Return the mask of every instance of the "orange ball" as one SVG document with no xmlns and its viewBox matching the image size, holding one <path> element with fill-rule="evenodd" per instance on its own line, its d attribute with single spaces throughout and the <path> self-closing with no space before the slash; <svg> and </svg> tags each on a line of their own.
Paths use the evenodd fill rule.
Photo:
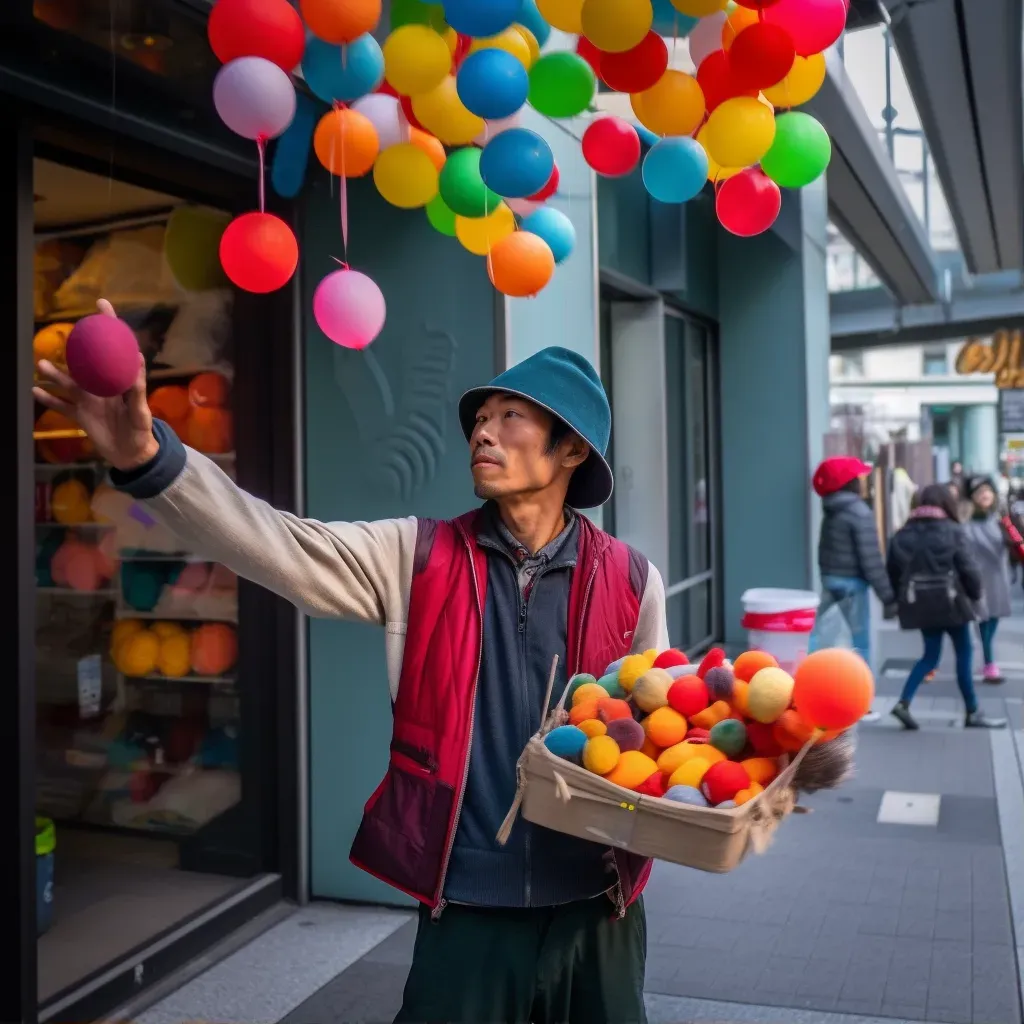
<svg viewBox="0 0 1024 1024">
<path fill-rule="evenodd" d="M 726 701 L 717 701 L 711 706 L 690 718 L 690 724 L 697 727 L 710 730 L 715 725 L 729 717 L 733 711 Z"/>
<path fill-rule="evenodd" d="M 649 737 L 646 737 L 640 752 L 657 762 L 663 752 L 657 745 L 653 743 Z"/>
<path fill-rule="evenodd" d="M 604 722 L 597 719 L 588 719 L 577 724 L 577 727 L 589 738 L 587 739 L 605 735 L 607 731 L 607 727 Z"/>
<path fill-rule="evenodd" d="M 227 405 L 230 390 L 230 386 L 227 380 L 222 374 L 214 372 L 203 372 L 192 378 L 189 384 L 187 395 L 192 405 L 202 407 L 206 406 L 223 407 Z M 152 408 L 152 398 L 150 404 Z"/>
<path fill-rule="evenodd" d="M 446 153 L 443 145 L 437 138 L 423 130 L 410 126 L 408 141 L 426 154 L 439 172 L 444 167 L 446 160 Z"/>
<path fill-rule="evenodd" d="M 662 749 L 667 748 L 679 743 L 685 738 L 688 726 L 685 717 L 678 712 L 669 707 L 662 707 L 650 714 L 643 722 L 644 730 L 653 743 Z"/>
<path fill-rule="evenodd" d="M 731 704 L 735 712 L 744 717 L 749 715 L 748 697 L 749 683 L 737 678 L 733 684 L 733 692 L 731 700 Z"/>
<path fill-rule="evenodd" d="M 519 230 L 498 241 L 491 249 L 488 260 L 488 272 L 491 282 L 497 290 L 511 297 L 530 297 L 539 293 L 548 283 L 553 275 L 555 263 L 551 249 L 545 241 L 533 233 Z"/>
<path fill-rule="evenodd" d="M 628 789 L 634 789 L 640 786 L 654 774 L 658 771 L 656 762 L 641 751 L 626 751 L 621 754 L 618 763 L 612 771 L 604 776 L 607 780 Z"/>
<path fill-rule="evenodd" d="M 308 28 L 318 37 L 326 42 L 338 45 L 352 42 L 360 36 L 373 31 L 380 22 L 382 7 L 381 0 L 300 0 L 300 12 Z"/>
<path fill-rule="evenodd" d="M 853 726 L 870 710 L 875 691 L 873 675 L 867 663 L 854 652 L 842 649 L 827 649 L 810 654 L 801 662 L 794 676 L 793 703 L 805 721 L 825 730 L 844 730 Z"/>
<path fill-rule="evenodd" d="M 598 704 L 596 700 L 590 700 L 581 702 L 572 708 L 569 715 L 569 724 L 578 725 L 585 721 L 598 718 Z"/>
<path fill-rule="evenodd" d="M 327 112 L 320 120 L 315 130 L 313 142 L 315 152 L 322 165 L 334 175 L 352 178 L 364 176 L 371 171 L 379 152 L 379 139 L 373 122 L 363 114 L 348 108 L 339 108 Z"/>
<path fill-rule="evenodd" d="M 762 758 L 756 757 L 745 759 L 741 763 L 753 783 L 768 785 L 778 773 L 778 765 L 774 758 Z"/>
<path fill-rule="evenodd" d="M 764 786 L 756 782 L 751 782 L 748 787 L 738 792 L 733 798 L 737 807 L 749 802 L 764 791 Z"/>
<path fill-rule="evenodd" d="M 779 667 L 777 660 L 769 653 L 755 650 L 743 653 L 735 661 L 733 667 L 733 673 L 736 680 L 741 680 L 748 683 L 759 670 L 770 667 Z"/>
<path fill-rule="evenodd" d="M 184 440 L 198 451 L 209 454 L 222 454 L 232 451 L 234 447 L 233 416 L 230 410 L 214 407 L 194 407 L 185 424 L 186 436 Z"/>
<path fill-rule="evenodd" d="M 191 658 L 193 671 L 199 676 L 217 676 L 229 671 L 236 664 L 238 649 L 236 630 L 231 626 L 221 623 L 207 623 L 198 627 L 192 635 Z"/>
<path fill-rule="evenodd" d="M 190 414 L 190 397 L 188 388 L 178 385 L 167 385 L 155 389 L 148 397 L 148 403 L 153 416 L 168 422 L 183 421 Z"/>
<path fill-rule="evenodd" d="M 708 744 L 700 744 L 681 742 L 663 751 L 657 759 L 659 770 L 670 776 L 684 764 L 695 759 L 700 759 L 710 764 L 726 759 L 722 752 Z"/>
<path fill-rule="evenodd" d="M 618 719 L 628 719 L 633 717 L 630 705 L 624 700 L 610 697 L 606 695 L 597 699 L 597 707 L 598 717 L 606 723 Z"/>
</svg>

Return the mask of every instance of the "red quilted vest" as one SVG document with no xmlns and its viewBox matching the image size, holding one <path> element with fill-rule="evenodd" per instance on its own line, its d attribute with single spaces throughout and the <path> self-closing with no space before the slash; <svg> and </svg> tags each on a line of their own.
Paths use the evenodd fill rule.
<svg viewBox="0 0 1024 1024">
<path fill-rule="evenodd" d="M 349 856 L 355 865 L 434 909 L 439 905 L 469 764 L 477 680 L 483 651 L 482 625 L 488 576 L 486 552 L 475 542 L 477 511 L 451 521 L 420 520 L 404 657 L 394 715 L 389 770 L 367 803 Z M 579 517 L 579 553 L 570 591 L 567 630 L 568 672 L 601 674 L 607 665 L 631 651 L 647 570 L 647 561 L 626 545 Z M 636 899 L 649 878 L 651 862 L 616 850 L 616 863 L 626 905 Z"/>
</svg>

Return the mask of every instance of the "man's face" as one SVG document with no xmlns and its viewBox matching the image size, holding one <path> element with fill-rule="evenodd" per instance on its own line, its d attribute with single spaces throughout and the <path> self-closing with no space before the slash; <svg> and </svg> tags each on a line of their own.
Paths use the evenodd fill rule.
<svg viewBox="0 0 1024 1024">
<path fill-rule="evenodd" d="M 482 499 L 494 499 L 536 493 L 561 482 L 567 487 L 571 471 L 585 459 L 589 449 L 573 434 L 562 441 L 553 453 L 548 452 L 554 419 L 548 412 L 528 401 L 511 395 L 494 394 L 479 407 L 470 443 L 471 465 L 476 496 Z"/>
</svg>

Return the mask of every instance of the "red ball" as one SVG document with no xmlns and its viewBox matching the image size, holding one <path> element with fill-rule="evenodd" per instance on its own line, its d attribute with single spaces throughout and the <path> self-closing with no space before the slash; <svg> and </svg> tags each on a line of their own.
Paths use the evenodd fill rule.
<svg viewBox="0 0 1024 1024">
<path fill-rule="evenodd" d="M 653 774 L 643 783 L 636 790 L 637 794 L 646 795 L 659 798 L 663 797 L 668 787 L 668 780 L 665 774 L 659 771 Z"/>
<path fill-rule="evenodd" d="M 713 668 L 721 667 L 726 660 L 724 651 L 719 648 L 711 648 L 700 663 L 698 668 L 697 675 L 702 681 L 708 672 Z"/>
<path fill-rule="evenodd" d="M 277 290 L 288 282 L 296 270 L 299 254 L 297 241 L 291 228 L 280 218 L 272 214 L 251 211 L 236 218 L 226 228 L 220 241 L 220 260 L 226 275 L 239 289 L 262 294 Z"/>
<path fill-rule="evenodd" d="M 741 88 L 758 90 L 772 87 L 782 81 L 792 69 L 795 60 L 796 52 L 791 36 L 784 28 L 767 22 L 759 21 L 740 32 L 726 56 L 732 71 L 732 75 Z"/>
<path fill-rule="evenodd" d="M 661 79 L 668 67 L 669 55 L 665 40 L 652 30 L 638 45 L 624 52 L 602 54 L 600 65 L 600 75 L 611 89 L 624 93 L 635 93 L 642 92 L 652 87 Z"/>
<path fill-rule="evenodd" d="M 208 18 L 208 38 L 215 55 L 223 63 L 245 56 L 260 56 L 270 61 L 290 73 L 301 61 L 305 45 L 305 31 L 300 14 L 285 0 L 218 0 Z"/>
<path fill-rule="evenodd" d="M 759 757 L 777 757 L 786 751 L 778 741 L 772 724 L 765 724 L 753 721 L 746 722 L 748 742 Z"/>
<path fill-rule="evenodd" d="M 737 5 L 753 10 L 759 10 L 771 6 L 779 0 L 736 0 Z"/>
<path fill-rule="evenodd" d="M 582 149 L 584 158 L 590 167 L 600 174 L 611 177 L 619 177 L 630 173 L 640 160 L 641 146 L 636 128 L 618 117 L 606 116 L 593 121 L 583 134 Z"/>
<path fill-rule="evenodd" d="M 81 389 L 96 396 L 109 398 L 121 395 L 130 389 L 137 379 L 140 368 L 140 351 L 134 332 L 122 319 L 102 314 L 94 314 L 79 320 L 68 336 L 65 351 L 65 358 L 70 376 Z"/>
<path fill-rule="evenodd" d="M 767 23 L 783 28 L 791 38 L 797 54 L 806 57 L 823 51 L 837 41 L 842 34 L 846 24 L 848 9 L 847 0 L 779 0 L 761 15 Z"/>
<path fill-rule="evenodd" d="M 557 163 L 555 163 L 550 178 L 543 188 L 533 195 L 526 199 L 531 202 L 543 202 L 556 193 L 560 182 L 560 173 Z"/>
<path fill-rule="evenodd" d="M 694 675 L 682 677 L 674 682 L 669 689 L 667 696 L 669 706 L 681 714 L 688 718 L 699 713 L 707 708 L 710 702 L 707 688 L 703 680 Z"/>
<path fill-rule="evenodd" d="M 588 39 L 584 36 L 580 35 L 577 42 L 576 51 L 591 67 L 595 75 L 599 80 L 603 80 L 602 71 L 603 60 L 607 56 Z"/>
<path fill-rule="evenodd" d="M 758 89 L 745 89 L 734 73 L 729 54 L 723 50 L 717 50 L 705 58 L 698 69 L 696 77 L 705 97 L 706 110 L 710 113 L 726 100 L 740 96 L 757 97 Z"/>
<path fill-rule="evenodd" d="M 672 667 L 690 664 L 687 656 L 677 649 L 668 649 L 660 654 L 655 661 L 653 667 L 665 669 Z"/>
<path fill-rule="evenodd" d="M 718 187 L 716 199 L 716 211 L 719 221 L 725 229 L 740 237 L 751 237 L 762 233 L 770 228 L 779 215 L 782 200 L 779 186 L 765 175 L 759 168 L 747 168 L 725 181 Z"/>
<path fill-rule="evenodd" d="M 688 730 L 685 742 L 695 744 L 704 744 L 708 743 L 710 736 L 710 731 L 699 727 L 694 727 Z"/>
<path fill-rule="evenodd" d="M 403 95 L 399 97 L 400 102 L 403 114 L 410 126 L 419 130 L 425 131 L 422 125 L 416 117 L 412 107 L 412 100 L 410 96 Z"/>
<path fill-rule="evenodd" d="M 800 663 L 794 676 L 793 703 L 803 719 L 812 726 L 828 730 L 845 730 L 855 724 L 870 710 L 874 695 L 874 678 L 868 665 L 861 657 L 852 651 L 837 648 L 818 651 L 809 655 Z"/>
<path fill-rule="evenodd" d="M 712 765 L 705 774 L 701 783 L 701 790 L 710 804 L 717 805 L 734 798 L 738 792 L 749 787 L 751 781 L 746 770 L 741 764 L 730 761 L 721 761 Z"/>
</svg>

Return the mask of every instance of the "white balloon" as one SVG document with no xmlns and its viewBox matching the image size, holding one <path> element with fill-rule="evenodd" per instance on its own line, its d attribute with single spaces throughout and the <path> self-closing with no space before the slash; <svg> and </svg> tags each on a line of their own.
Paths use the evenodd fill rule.
<svg viewBox="0 0 1024 1024">
<path fill-rule="evenodd" d="M 700 19 L 689 34 L 689 51 L 694 67 L 698 68 L 705 58 L 712 53 L 723 48 L 722 41 L 722 32 L 727 19 L 726 11 L 720 11 Z"/>
<path fill-rule="evenodd" d="M 472 141 L 476 144 L 482 146 L 499 134 L 509 129 L 521 127 L 521 115 L 517 112 L 505 118 L 490 120 L 485 122 L 484 130 L 477 135 Z"/>
<path fill-rule="evenodd" d="M 403 114 L 399 100 L 389 95 L 380 93 L 372 93 L 357 100 L 351 105 L 352 109 L 366 117 L 372 122 L 378 135 L 380 151 L 396 144 L 408 141 L 408 127 Z"/>
<path fill-rule="evenodd" d="M 214 104 L 221 118 L 230 129 L 243 137 L 254 140 L 275 138 L 284 132 L 293 120 L 296 109 L 295 89 L 288 74 L 269 60 L 255 56 L 245 56 L 230 61 L 219 70 L 214 80 L 213 93 Z"/>
<path fill-rule="evenodd" d="M 516 215 L 524 218 L 529 216 L 544 206 L 544 202 L 538 202 L 523 198 L 505 198 L 505 203 Z"/>
</svg>

